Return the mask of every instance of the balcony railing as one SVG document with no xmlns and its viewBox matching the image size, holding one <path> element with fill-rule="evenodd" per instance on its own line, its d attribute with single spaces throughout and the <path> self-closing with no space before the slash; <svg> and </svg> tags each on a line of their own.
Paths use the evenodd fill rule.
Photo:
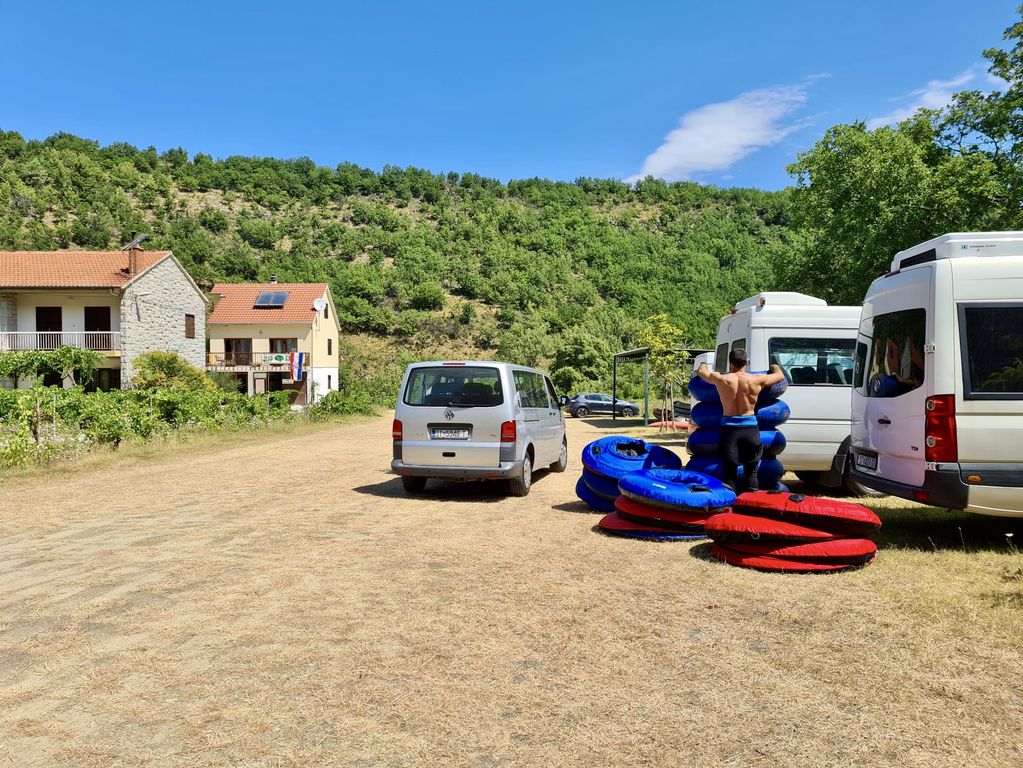
<svg viewBox="0 0 1023 768">
<path fill-rule="evenodd" d="M 103 352 L 121 351 L 121 332 L 104 331 L 94 332 L 17 332 L 2 331 L 0 335 L 0 352 L 37 350 L 52 351 L 62 346 L 66 346 Z"/>
<path fill-rule="evenodd" d="M 290 366 L 290 353 L 233 352 L 231 353 L 207 353 L 207 367 L 211 368 L 218 367 L 238 367 L 247 366 L 277 370 L 286 368 Z"/>
</svg>

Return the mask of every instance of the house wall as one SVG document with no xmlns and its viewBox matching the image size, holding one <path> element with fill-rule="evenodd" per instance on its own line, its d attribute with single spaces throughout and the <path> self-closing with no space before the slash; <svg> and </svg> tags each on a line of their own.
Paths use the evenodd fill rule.
<svg viewBox="0 0 1023 768">
<path fill-rule="evenodd" d="M 62 330 L 66 332 L 82 332 L 85 328 L 85 307 L 106 306 L 111 308 L 111 332 L 121 331 L 120 312 L 120 297 L 113 295 L 106 289 L 89 290 L 73 289 L 64 291 L 26 292 L 14 295 L 15 321 L 16 328 L 6 329 L 27 332 L 36 332 L 36 308 L 60 306 L 62 310 Z"/>
<path fill-rule="evenodd" d="M 168 258 L 146 272 L 142 276 L 125 288 L 120 305 L 122 341 L 122 386 L 128 387 L 135 372 L 133 363 L 139 355 L 156 350 L 177 353 L 188 362 L 201 370 L 205 368 L 206 303 L 191 281 L 173 258 Z M 185 314 L 192 314 L 195 319 L 195 339 L 185 339 Z"/>
<path fill-rule="evenodd" d="M 210 353 L 224 353 L 224 339 L 252 339 L 252 353 L 270 353 L 270 338 L 297 338 L 298 352 L 314 353 L 311 327 L 306 325 L 291 325 L 269 324 L 265 325 L 245 324 L 211 324 L 208 328 Z"/>
</svg>

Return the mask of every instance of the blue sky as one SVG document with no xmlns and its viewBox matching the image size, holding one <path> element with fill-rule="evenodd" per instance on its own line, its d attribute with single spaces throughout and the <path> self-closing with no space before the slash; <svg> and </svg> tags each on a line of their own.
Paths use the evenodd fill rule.
<svg viewBox="0 0 1023 768">
<path fill-rule="evenodd" d="M 671 2 L 298 2 L 47 2 L 6 4 L 0 58 L 0 128 L 38 139 L 63 130 L 107 144 L 117 141 L 214 155 L 307 156 L 327 167 L 348 161 L 379 170 L 386 164 L 475 173 L 504 180 L 537 176 L 567 181 L 582 176 L 630 179 L 643 174 L 717 184 L 777 189 L 792 182 L 783 168 L 834 124 L 861 119 L 879 125 L 924 104 L 938 106 L 953 90 L 991 88 L 981 50 L 1002 44 L 1002 31 L 1016 20 L 1018 0 L 926 0 Z"/>
</svg>

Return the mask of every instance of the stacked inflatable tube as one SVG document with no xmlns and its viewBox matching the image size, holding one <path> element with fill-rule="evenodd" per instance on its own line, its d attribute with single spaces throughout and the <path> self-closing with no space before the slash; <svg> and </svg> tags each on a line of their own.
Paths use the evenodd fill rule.
<svg viewBox="0 0 1023 768">
<path fill-rule="evenodd" d="M 714 540 L 711 553 L 731 565 L 769 571 L 796 572 L 833 572 L 861 567 L 874 561 L 877 545 L 867 537 L 880 529 L 881 521 L 872 510 L 854 503 L 775 491 L 759 491 L 742 494 L 737 498 L 732 511 L 713 516 L 705 524 L 706 533 Z"/>
<path fill-rule="evenodd" d="M 635 438 L 613 435 L 589 443 L 582 451 L 583 472 L 576 485 L 576 495 L 595 511 L 605 513 L 615 512 L 614 502 L 618 495 L 618 479 L 630 472 L 646 468 L 681 468 L 682 460 L 670 450 Z"/>
<path fill-rule="evenodd" d="M 735 494 L 718 480 L 703 474 L 680 469 L 646 469 L 624 475 L 619 482 L 620 495 L 615 502 L 616 512 L 600 522 L 599 526 L 606 532 L 618 535 L 621 520 L 637 525 L 662 531 L 667 536 L 677 537 L 685 534 L 692 538 L 705 536 L 704 524 L 714 514 L 728 509 L 735 499 Z"/>
<path fill-rule="evenodd" d="M 723 410 L 716 387 L 698 377 L 693 377 L 689 384 L 690 394 L 699 401 L 692 409 L 690 420 L 697 429 L 690 431 L 687 443 L 687 451 L 694 457 L 685 465 L 688 470 L 705 473 L 720 479 L 724 477 L 723 465 L 718 454 L 718 444 L 723 414 Z M 757 471 L 758 488 L 774 490 L 787 490 L 780 482 L 785 469 L 777 457 L 784 451 L 786 443 L 784 435 L 777 428 L 791 416 L 789 406 L 779 398 L 787 389 L 788 383 L 785 379 L 761 390 L 755 410 L 763 451 L 762 459 Z M 743 468 L 739 467 L 739 479 L 743 481 Z"/>
</svg>

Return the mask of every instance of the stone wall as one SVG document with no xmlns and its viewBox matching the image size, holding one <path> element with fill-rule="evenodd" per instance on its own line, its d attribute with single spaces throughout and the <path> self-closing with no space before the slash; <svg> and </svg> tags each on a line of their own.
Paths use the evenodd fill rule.
<svg viewBox="0 0 1023 768">
<path fill-rule="evenodd" d="M 17 323 L 17 295 L 0 293 L 0 332 L 14 332 L 18 330 Z"/>
<path fill-rule="evenodd" d="M 206 306 L 203 298 L 172 256 L 164 260 L 126 288 L 121 299 L 121 323 L 122 345 L 121 371 L 122 387 L 128 388 L 134 373 L 133 362 L 139 355 L 152 351 L 176 352 L 185 360 L 201 370 L 205 368 Z M 195 339 L 185 337 L 185 314 L 195 316 Z"/>
</svg>

